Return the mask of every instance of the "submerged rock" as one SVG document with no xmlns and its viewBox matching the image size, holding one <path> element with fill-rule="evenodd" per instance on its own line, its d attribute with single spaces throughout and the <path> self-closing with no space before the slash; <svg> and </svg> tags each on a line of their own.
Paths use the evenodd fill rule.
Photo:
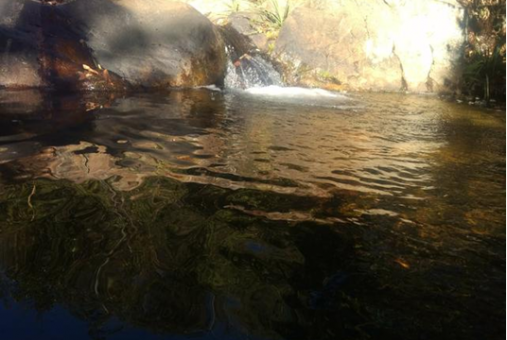
<svg viewBox="0 0 507 340">
<path fill-rule="evenodd" d="M 210 21 L 191 7 L 185 4 L 167 2 L 162 0 L 146 0 L 141 2 L 132 0 L 78 0 L 67 2 L 36 2 L 28 0 L 0 0 L 0 86 L 11 88 L 50 88 L 66 91 L 99 90 L 122 90 L 128 87 L 182 87 L 215 84 L 223 81 L 226 60 L 223 41 Z"/>
<path fill-rule="evenodd" d="M 326 10 L 301 8 L 293 11 L 286 21 L 277 40 L 275 53 L 287 64 L 287 78 L 291 83 L 303 85 L 319 85 L 319 83 L 334 83 L 343 87 L 356 90 L 394 91 L 399 90 L 440 92 L 452 91 L 458 77 L 457 67 L 465 37 L 460 22 L 463 17 L 463 10 L 456 1 L 367 1 L 351 1 L 343 0 L 336 6 L 326 5 Z"/>
</svg>

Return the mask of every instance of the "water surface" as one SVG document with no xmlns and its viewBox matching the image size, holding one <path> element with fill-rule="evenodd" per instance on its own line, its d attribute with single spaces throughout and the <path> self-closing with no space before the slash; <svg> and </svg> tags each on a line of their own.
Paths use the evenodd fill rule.
<svg viewBox="0 0 507 340">
<path fill-rule="evenodd" d="M 223 91 L 201 89 L 117 97 L 107 94 L 84 97 L 58 96 L 36 92 L 0 92 L 0 314 L 1 339 L 438 339 L 500 339 L 505 333 L 505 113 L 446 102 L 433 97 L 392 94 L 335 94 L 321 92 Z"/>
</svg>

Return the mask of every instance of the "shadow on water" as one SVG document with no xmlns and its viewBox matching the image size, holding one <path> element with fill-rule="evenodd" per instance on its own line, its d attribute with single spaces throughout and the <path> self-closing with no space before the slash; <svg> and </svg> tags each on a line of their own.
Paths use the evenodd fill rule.
<svg viewBox="0 0 507 340">
<path fill-rule="evenodd" d="M 184 338 L 219 339 L 499 339 L 505 331 L 505 226 L 505 117 L 428 98 L 392 95 L 352 95 L 346 101 L 327 99 L 319 106 L 291 105 L 246 94 L 201 90 L 113 98 L 101 109 L 80 98 L 74 105 L 30 104 L 36 93 L 24 92 L 27 99 L 17 100 L 3 92 L 0 119 L 0 255 L 1 281 L 0 334 L 3 339 L 180 339 Z"/>
</svg>

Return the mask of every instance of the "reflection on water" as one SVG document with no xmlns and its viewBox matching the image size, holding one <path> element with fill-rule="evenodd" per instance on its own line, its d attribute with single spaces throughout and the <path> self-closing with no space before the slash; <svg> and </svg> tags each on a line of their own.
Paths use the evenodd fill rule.
<svg viewBox="0 0 507 340">
<path fill-rule="evenodd" d="M 505 331 L 505 226 L 505 115 L 501 112 L 486 112 L 425 97 L 379 94 L 287 98 L 203 89 L 117 98 L 107 95 L 90 98 L 56 97 L 36 92 L 0 93 L 0 299 L 0 335 L 2 339 L 184 339 L 190 337 L 205 339 L 437 339 L 498 339 Z"/>
</svg>

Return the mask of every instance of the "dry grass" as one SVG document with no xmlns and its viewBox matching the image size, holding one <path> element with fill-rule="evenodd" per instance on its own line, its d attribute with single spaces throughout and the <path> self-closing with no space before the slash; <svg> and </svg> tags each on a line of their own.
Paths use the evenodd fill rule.
<svg viewBox="0 0 507 340">
<path fill-rule="evenodd" d="M 261 14 L 264 13 L 266 18 L 266 24 L 271 24 L 267 21 L 270 21 L 269 17 L 283 18 L 285 14 L 286 9 L 288 9 L 287 14 L 291 12 L 295 8 L 303 6 L 315 8 L 323 8 L 328 5 L 329 0 L 180 0 L 189 4 L 216 23 L 222 23 L 231 13 L 238 12 L 253 12 Z M 275 25 L 280 27 L 284 20 L 276 20 Z M 167 0 L 170 1 L 179 1 L 177 0 Z"/>
</svg>

